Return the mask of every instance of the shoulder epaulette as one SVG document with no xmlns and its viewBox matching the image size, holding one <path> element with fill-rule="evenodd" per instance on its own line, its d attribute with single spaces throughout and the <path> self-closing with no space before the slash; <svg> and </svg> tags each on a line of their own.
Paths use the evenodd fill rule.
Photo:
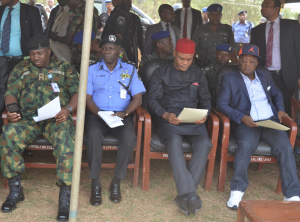
<svg viewBox="0 0 300 222">
<path fill-rule="evenodd" d="M 102 61 L 103 60 L 90 60 L 89 62 L 89 66 L 90 66 Z"/>
<path fill-rule="evenodd" d="M 135 63 L 132 62 L 128 60 L 122 59 L 121 61 L 128 64 L 135 66 Z"/>
</svg>

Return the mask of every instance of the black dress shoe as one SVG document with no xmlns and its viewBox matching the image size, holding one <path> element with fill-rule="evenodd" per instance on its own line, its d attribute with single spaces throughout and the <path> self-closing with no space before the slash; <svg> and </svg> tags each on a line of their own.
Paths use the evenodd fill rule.
<svg viewBox="0 0 300 222">
<path fill-rule="evenodd" d="M 176 198 L 174 200 L 176 204 L 177 204 L 179 209 L 186 215 L 189 215 L 189 213 L 187 199 L 186 197 L 181 197 L 181 198 L 178 196 L 176 196 Z"/>
<path fill-rule="evenodd" d="M 111 183 L 109 189 L 110 193 L 110 197 L 109 198 L 111 201 L 112 202 L 116 204 L 121 202 L 121 197 L 120 186 L 119 184 L 115 184 Z"/>
<path fill-rule="evenodd" d="M 190 212 L 191 213 L 195 215 L 202 207 L 202 202 L 199 196 L 195 197 L 193 197 L 187 200 L 188 204 L 188 208 Z"/>
<path fill-rule="evenodd" d="M 69 221 L 69 217 L 70 201 L 71 190 L 71 186 L 62 186 L 60 187 L 59 200 L 59 205 L 57 219 L 59 221 Z"/>
<path fill-rule="evenodd" d="M 8 183 L 10 190 L 9 194 L 5 201 L 2 205 L 1 210 L 2 212 L 7 213 L 12 211 L 16 209 L 16 206 L 19 201 L 23 201 L 25 198 L 23 191 L 23 188 L 20 183 L 21 181 L 21 175 L 19 175 L 17 176 L 12 178 L 8 178 Z"/>
<path fill-rule="evenodd" d="M 92 206 L 101 205 L 102 203 L 101 191 L 101 187 L 99 186 L 92 186 L 92 190 L 91 194 L 90 203 Z"/>
</svg>

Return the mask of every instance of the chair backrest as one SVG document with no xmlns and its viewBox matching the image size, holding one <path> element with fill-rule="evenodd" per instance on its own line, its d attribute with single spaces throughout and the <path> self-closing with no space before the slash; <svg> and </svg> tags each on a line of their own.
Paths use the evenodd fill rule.
<svg viewBox="0 0 300 222">
<path fill-rule="evenodd" d="M 147 62 L 142 68 L 142 69 L 139 74 L 141 78 L 146 89 L 147 90 L 149 89 L 150 79 L 155 70 L 160 67 L 164 65 L 169 64 L 173 62 L 173 60 L 169 60 L 156 58 Z M 150 114 L 151 116 L 151 111 L 149 107 L 148 108 L 147 95 L 147 91 L 143 96 L 143 106 Z"/>
</svg>

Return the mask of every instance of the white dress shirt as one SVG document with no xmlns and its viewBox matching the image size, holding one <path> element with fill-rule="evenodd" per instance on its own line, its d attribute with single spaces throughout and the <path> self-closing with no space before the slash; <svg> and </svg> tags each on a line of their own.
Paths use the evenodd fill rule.
<svg viewBox="0 0 300 222">
<path fill-rule="evenodd" d="M 173 50 L 175 49 L 176 45 L 176 36 L 171 24 L 172 23 L 168 23 L 169 25 L 169 29 L 172 40 L 173 46 Z M 167 25 L 167 23 L 163 21 L 160 21 L 161 25 L 162 25 L 163 31 L 167 31 L 166 23 Z"/>
<path fill-rule="evenodd" d="M 274 20 L 273 29 L 273 40 L 272 59 L 272 64 L 270 67 L 266 67 L 270 70 L 280 70 L 281 68 L 281 63 L 280 44 L 280 20 L 279 16 Z M 266 38 L 266 46 L 268 43 L 268 36 L 271 25 L 271 22 L 267 20 L 266 25 L 266 34 L 265 32 Z"/>
<path fill-rule="evenodd" d="M 181 13 L 181 21 L 180 34 L 180 38 L 183 38 L 183 30 L 184 24 L 185 12 L 187 9 L 187 38 L 190 39 L 192 38 L 191 34 L 192 24 L 192 8 L 190 7 L 188 8 L 182 8 Z"/>
</svg>

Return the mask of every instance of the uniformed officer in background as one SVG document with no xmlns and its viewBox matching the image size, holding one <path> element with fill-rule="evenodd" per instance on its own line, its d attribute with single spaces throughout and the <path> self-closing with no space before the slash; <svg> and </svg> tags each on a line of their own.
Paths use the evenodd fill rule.
<svg viewBox="0 0 300 222">
<path fill-rule="evenodd" d="M 10 189 L 9 195 L 3 204 L 1 210 L 3 212 L 10 212 L 15 209 L 17 203 L 25 198 L 21 184 L 21 175 L 25 170 L 25 166 L 22 154 L 24 150 L 27 146 L 43 136 L 46 139 L 51 143 L 54 148 L 53 154 L 56 159 L 56 176 L 57 180 L 56 184 L 60 187 L 59 204 L 57 220 L 64 221 L 68 220 L 69 216 L 69 208 L 72 178 L 74 145 L 75 137 L 75 125 L 70 114 L 75 111 L 77 107 L 79 84 L 79 75 L 73 67 L 67 62 L 50 59 L 51 50 L 49 41 L 47 37 L 43 35 L 36 35 L 31 38 L 27 44 L 30 56 L 30 60 L 26 60 L 19 63 L 13 70 L 10 75 L 8 82 L 8 89 L 5 95 L 5 105 L 16 103 L 20 108 L 22 115 L 8 112 L 7 116 L 10 123 L 3 126 L 3 133 L 1 136 L 1 168 L 3 176 L 7 178 Z M 48 119 L 38 122 L 33 121 L 33 117 L 37 115 L 37 109 L 45 105 L 57 97 L 59 96 L 61 107 L 61 111 L 56 114 L 55 118 Z"/>
<path fill-rule="evenodd" d="M 39 3 L 35 3 L 38 1 L 36 0 L 31 0 L 27 3 L 30 5 L 35 7 L 39 9 L 39 11 L 41 18 L 43 29 L 44 30 L 46 29 L 48 20 L 48 18 L 49 20 L 48 15 L 43 5 L 44 4 Z"/>
<path fill-rule="evenodd" d="M 207 7 L 204 7 L 202 10 L 202 18 L 203 24 L 209 23 L 208 22 L 209 18 L 208 20 L 208 14 Z"/>
<path fill-rule="evenodd" d="M 111 12 L 113 9 L 112 1 L 110 0 L 106 0 L 105 3 L 106 1 L 106 5 L 107 11 L 102 13 L 101 13 L 99 17 L 100 17 L 101 26 L 100 33 L 102 33 L 106 23 L 111 13 Z"/>
<path fill-rule="evenodd" d="M 211 95 L 213 108 L 214 106 L 215 108 L 214 93 L 214 86 L 216 73 L 220 67 L 220 66 L 225 65 L 236 65 L 236 63 L 233 63 L 229 62 L 232 53 L 234 49 L 234 48 L 230 46 L 231 45 L 224 43 L 222 43 L 216 46 L 216 52 L 215 54 L 216 60 L 217 61 L 203 68 L 202 70 L 204 73 L 206 77 L 208 83 L 208 87 Z"/>
<path fill-rule="evenodd" d="M 116 164 L 112 181 L 109 188 L 110 192 L 110 200 L 114 203 L 119 203 L 121 199 L 120 185 L 121 181 L 125 179 L 128 164 L 131 159 L 135 145 L 135 132 L 133 120 L 133 114 L 138 107 L 142 104 L 142 95 L 145 91 L 144 84 L 138 79 L 136 68 L 131 64 L 119 58 L 121 39 L 118 35 L 107 35 L 101 41 L 100 45 L 104 59 L 89 67 L 87 91 L 87 102 L 86 100 L 87 112 L 85 122 L 85 137 L 87 150 L 88 162 L 90 170 L 89 178 L 92 179 L 92 188 L 90 202 L 93 206 L 102 204 L 100 177 L 104 138 L 107 133 L 111 133 L 119 140 Z M 124 119 L 123 121 L 124 125 L 113 128 L 110 128 L 98 114 L 99 110 L 104 111 L 116 111 L 113 115 Z"/>
<path fill-rule="evenodd" d="M 124 56 L 125 59 L 130 61 L 135 62 L 133 55 L 133 50 L 132 46 L 131 37 L 132 23 L 130 13 L 126 5 L 126 1 L 124 0 L 115 0 L 113 1 L 112 1 L 114 8 L 105 26 L 102 34 L 102 38 L 103 38 L 110 35 L 118 35 L 121 39 L 122 40 L 121 45 L 123 49 L 125 57 Z"/>
<path fill-rule="evenodd" d="M 236 22 L 232 24 L 232 31 L 233 31 L 236 44 L 236 52 L 239 52 L 240 48 L 245 44 L 249 43 L 250 41 L 251 30 L 254 26 L 252 22 L 246 20 L 247 18 L 247 11 L 245 10 L 243 10 L 238 13 L 239 21 Z"/>
<path fill-rule="evenodd" d="M 84 23 L 85 11 L 86 2 L 83 0 L 70 0 L 68 4 L 69 8 L 70 6 L 69 24 L 67 28 L 67 32 L 65 36 L 61 37 L 56 35 L 58 34 L 51 31 L 48 32 L 48 38 L 52 39 L 52 40 L 60 42 L 60 43 L 69 45 L 71 50 L 71 62 L 72 66 L 74 66 L 77 71 L 80 72 L 81 54 L 81 52 L 77 44 L 73 42 L 73 39 L 76 34 L 77 33 L 83 30 Z M 95 33 L 97 33 L 99 17 L 98 15 L 98 11 L 94 6 L 92 29 Z"/>
<path fill-rule="evenodd" d="M 139 70 L 141 70 L 142 66 L 146 64 L 149 61 L 153 59 L 158 58 L 170 60 L 174 60 L 173 51 L 173 45 L 170 33 L 170 31 L 161 31 L 154 33 L 151 37 L 151 38 L 155 47 L 155 52 L 154 52 L 151 54 L 143 57 L 139 67 Z"/>
<path fill-rule="evenodd" d="M 197 65 L 202 68 L 216 61 L 215 53 L 217 48 L 215 48 L 218 44 L 225 43 L 229 44 L 231 47 L 235 48 L 236 45 L 234 40 L 234 36 L 232 32 L 232 27 L 229 25 L 220 23 L 222 16 L 222 11 L 223 7 L 219 4 L 212 4 L 206 9 L 209 13 L 209 22 L 206 24 L 199 27 L 195 32 L 192 39 L 196 44 L 196 53 L 198 57 L 196 61 Z M 238 62 L 235 50 L 232 54 L 231 61 Z"/>
</svg>

